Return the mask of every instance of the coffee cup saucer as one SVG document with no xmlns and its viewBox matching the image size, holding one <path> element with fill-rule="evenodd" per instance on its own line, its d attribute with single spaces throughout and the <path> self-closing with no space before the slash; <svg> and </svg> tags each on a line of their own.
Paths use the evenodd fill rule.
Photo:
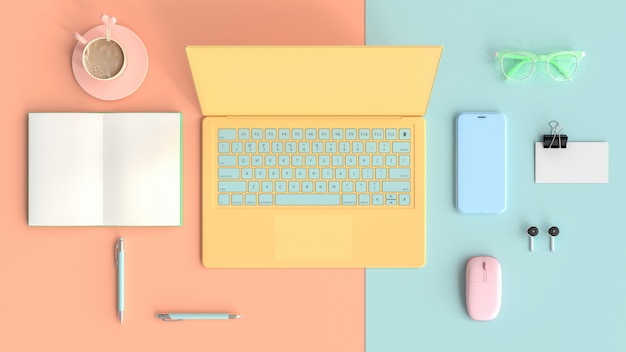
<svg viewBox="0 0 626 352">
<path fill-rule="evenodd" d="M 115 39 L 123 47 L 127 60 L 126 67 L 123 73 L 116 78 L 109 80 L 99 80 L 92 77 L 85 71 L 82 62 L 82 56 L 84 45 L 78 41 L 72 53 L 72 68 L 75 79 L 81 88 L 94 97 L 103 100 L 117 100 L 125 98 L 136 91 L 141 85 L 146 77 L 148 66 L 148 57 L 146 49 L 140 38 L 131 30 L 125 27 L 118 25 L 111 27 L 111 38 Z M 87 31 L 83 36 L 88 41 L 106 35 L 104 25 L 99 25 Z"/>
</svg>

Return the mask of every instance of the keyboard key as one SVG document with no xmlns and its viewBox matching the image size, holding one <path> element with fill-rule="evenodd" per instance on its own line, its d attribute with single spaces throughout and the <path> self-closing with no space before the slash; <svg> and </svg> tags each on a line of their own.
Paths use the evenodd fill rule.
<svg viewBox="0 0 626 352">
<path fill-rule="evenodd" d="M 240 177 L 240 169 L 234 168 L 219 168 L 218 171 L 218 178 L 221 179 L 239 179 Z"/>
<path fill-rule="evenodd" d="M 410 169 L 406 168 L 392 168 L 390 169 L 389 170 L 389 178 L 392 179 L 410 179 Z"/>
<path fill-rule="evenodd" d="M 267 128 L 265 131 L 265 139 L 270 140 L 275 140 L 277 137 L 277 133 L 276 129 L 272 128 Z"/>
<path fill-rule="evenodd" d="M 294 193 L 300 192 L 300 182 L 298 181 L 292 181 L 288 182 L 288 188 L 289 192 Z"/>
<path fill-rule="evenodd" d="M 254 128 L 256 129 L 252 129 L 252 139 L 255 140 L 259 140 L 263 139 L 263 133 L 262 129 Z"/>
<path fill-rule="evenodd" d="M 270 194 L 261 194 L 263 195 L 259 195 L 258 199 L 259 205 L 264 206 L 268 206 L 273 204 L 273 196 Z"/>
<path fill-rule="evenodd" d="M 281 193 L 283 193 L 287 191 L 287 183 L 283 181 L 277 181 L 275 186 L 276 192 Z"/>
<path fill-rule="evenodd" d="M 281 166 L 290 166 L 290 160 L 289 156 L 283 155 L 282 155 L 278 157 L 278 165 Z"/>
<path fill-rule="evenodd" d="M 337 181 L 332 181 L 328 183 L 329 192 L 334 193 L 338 193 L 340 189 L 339 188 L 340 183 Z"/>
<path fill-rule="evenodd" d="M 320 155 L 318 159 L 318 165 L 321 166 L 329 166 L 330 164 L 330 156 L 326 155 Z"/>
<path fill-rule="evenodd" d="M 333 175 L 333 169 L 331 168 L 323 168 L 322 171 L 322 179 L 332 179 Z"/>
<path fill-rule="evenodd" d="M 269 168 L 268 171 L 268 178 L 271 179 L 279 179 L 280 175 L 280 170 L 277 168 Z"/>
<path fill-rule="evenodd" d="M 401 194 L 399 197 L 399 201 L 398 203 L 399 205 L 404 206 L 410 205 L 410 195 L 408 194 Z"/>
<path fill-rule="evenodd" d="M 240 193 L 246 191 L 246 183 L 245 181 L 233 182 L 222 181 L 218 182 L 218 191 L 221 192 L 236 192 Z"/>
<path fill-rule="evenodd" d="M 248 192 L 256 193 L 260 191 L 260 182 L 256 181 L 254 181 L 248 183 Z"/>
<path fill-rule="evenodd" d="M 357 166 L 357 160 L 356 156 L 352 155 L 348 155 L 350 156 L 346 156 L 345 160 L 346 162 L 346 166 Z"/>
<path fill-rule="evenodd" d="M 302 140 L 303 138 L 303 131 L 301 128 L 297 128 L 292 130 L 292 139 L 295 140 Z"/>
<path fill-rule="evenodd" d="M 376 176 L 375 174 L 376 179 L 387 179 L 387 169 L 383 168 L 377 168 L 376 171 Z"/>
<path fill-rule="evenodd" d="M 282 172 L 281 178 L 285 180 L 289 180 L 293 178 L 293 169 L 289 168 L 283 168 L 281 172 Z"/>
<path fill-rule="evenodd" d="M 285 152 L 288 153 L 293 153 L 297 152 L 297 144 L 294 142 L 286 142 L 285 145 Z"/>
<path fill-rule="evenodd" d="M 308 178 L 311 179 L 315 180 L 320 178 L 320 169 L 316 168 L 310 168 L 308 171 Z"/>
<path fill-rule="evenodd" d="M 346 193 L 350 193 L 354 191 L 354 183 L 351 181 L 343 181 L 341 184 L 342 188 L 342 192 Z"/>
<path fill-rule="evenodd" d="M 222 206 L 229 205 L 230 203 L 230 196 L 227 194 L 222 194 L 218 195 L 218 205 Z"/>
<path fill-rule="evenodd" d="M 356 140 L 357 138 L 357 130 L 353 128 L 349 128 L 345 130 L 346 139 L 349 140 Z"/>
<path fill-rule="evenodd" d="M 332 139 L 335 140 L 342 140 L 343 138 L 344 133 L 343 129 L 339 128 L 333 128 L 332 131 Z"/>
<path fill-rule="evenodd" d="M 308 206 L 306 205 L 315 206 L 330 206 L 339 205 L 340 198 L 338 194 L 276 194 L 276 205 L 285 206 Z"/>
<path fill-rule="evenodd" d="M 322 140 L 329 140 L 330 138 L 330 129 L 324 128 L 323 129 L 319 129 L 318 136 L 319 139 Z"/>
<path fill-rule="evenodd" d="M 241 194 L 233 194 L 232 197 L 232 205 L 235 206 L 239 206 L 243 205 L 243 195 Z"/>
<path fill-rule="evenodd" d="M 382 195 L 380 194 L 373 194 L 372 197 L 372 204 L 376 206 L 378 206 L 383 205 L 384 199 Z"/>
<path fill-rule="evenodd" d="M 250 168 L 243 168 L 245 169 L 241 169 L 241 178 L 244 179 L 252 179 L 253 175 L 253 170 Z"/>
<path fill-rule="evenodd" d="M 376 129 L 372 129 L 372 139 L 375 140 L 382 140 L 384 137 L 384 130 L 380 128 L 374 128 Z"/>
<path fill-rule="evenodd" d="M 296 171 L 296 179 L 306 179 L 307 173 L 307 169 L 303 168 L 297 168 Z"/>
<path fill-rule="evenodd" d="M 302 192 L 307 193 L 309 193 L 313 191 L 313 183 L 310 181 L 304 181 L 301 186 Z"/>
<path fill-rule="evenodd" d="M 236 140 L 237 136 L 237 130 L 235 129 L 218 129 L 218 140 Z"/>
<path fill-rule="evenodd" d="M 410 151 L 410 142 L 393 142 L 392 145 L 392 149 L 393 153 L 409 153 Z"/>
<path fill-rule="evenodd" d="M 245 149 L 246 153 L 252 154 L 250 153 L 256 153 L 257 147 L 256 142 L 246 142 L 245 145 Z"/>
<path fill-rule="evenodd" d="M 390 143 L 388 142 L 381 142 L 379 146 L 379 152 L 382 153 L 389 153 L 390 151 Z"/>
<path fill-rule="evenodd" d="M 355 153 L 363 153 L 364 149 L 364 147 L 363 142 L 353 142 L 352 147 L 352 152 Z"/>
<path fill-rule="evenodd" d="M 370 138 L 370 130 L 368 129 L 363 128 L 359 129 L 359 139 L 362 140 L 369 140 Z"/>
<path fill-rule="evenodd" d="M 322 142 L 313 142 L 312 145 L 312 149 L 313 153 L 322 153 L 324 150 L 324 146 Z"/>
<path fill-rule="evenodd" d="M 281 140 L 289 140 L 290 138 L 290 130 L 288 129 L 279 129 L 278 132 L 278 138 Z"/>
<path fill-rule="evenodd" d="M 298 145 L 298 152 L 304 154 L 309 153 L 310 151 L 310 142 L 299 142 Z"/>
<path fill-rule="evenodd" d="M 358 200 L 359 198 L 359 205 L 370 205 L 370 198 L 369 194 L 360 194 Z"/>
<path fill-rule="evenodd" d="M 218 159 L 218 165 L 221 166 L 235 166 L 237 158 L 234 156 L 219 156 Z"/>
<path fill-rule="evenodd" d="M 397 138 L 397 129 L 392 128 L 388 128 L 385 130 L 386 134 L 386 139 L 389 140 L 396 140 Z"/>
<path fill-rule="evenodd" d="M 283 152 L 283 142 L 272 142 L 271 144 L 272 148 L 272 152 L 278 154 Z"/>
<path fill-rule="evenodd" d="M 269 153 L 270 151 L 270 143 L 268 142 L 259 142 L 258 145 L 258 152 L 261 153 Z"/>
<path fill-rule="evenodd" d="M 336 153 L 337 151 L 337 143 L 335 142 L 326 142 L 325 147 L 325 152 L 331 154 Z"/>
<path fill-rule="evenodd" d="M 230 144 L 227 142 L 219 142 L 218 145 L 218 152 L 221 153 L 228 153 L 230 150 Z"/>
<path fill-rule="evenodd" d="M 402 192 L 410 192 L 411 190 L 410 182 L 394 182 L 388 181 L 386 182 L 382 182 L 382 188 L 383 192 L 389 192 L 387 193 L 395 192 L 393 193 Z"/>
<path fill-rule="evenodd" d="M 305 131 L 305 138 L 308 140 L 313 140 L 317 139 L 317 130 L 312 128 L 307 128 Z"/>
<path fill-rule="evenodd" d="M 239 140 L 249 140 L 250 138 L 250 129 L 244 128 L 240 128 L 238 131 Z"/>
<path fill-rule="evenodd" d="M 250 206 L 256 205 L 256 202 L 257 196 L 252 194 L 246 194 L 245 201 L 245 205 Z"/>
<path fill-rule="evenodd" d="M 410 166 L 410 156 L 406 155 L 402 155 L 400 156 L 399 157 L 399 165 L 402 166 Z"/>
<path fill-rule="evenodd" d="M 308 166 L 316 166 L 317 162 L 316 157 L 313 155 L 309 155 L 305 157 L 305 165 Z"/>
<path fill-rule="evenodd" d="M 340 142 L 339 145 L 339 152 L 342 153 L 349 153 L 350 151 L 350 142 Z"/>
<path fill-rule="evenodd" d="M 359 166 L 370 166 L 370 156 L 368 155 L 363 155 L 359 156 Z"/>
<path fill-rule="evenodd" d="M 339 179 L 341 180 L 346 179 L 347 175 L 346 169 L 344 168 L 338 168 L 336 169 L 335 170 L 335 179 Z"/>
<path fill-rule="evenodd" d="M 300 155 L 294 155 L 292 158 L 292 166 L 302 166 L 303 164 L 303 157 Z"/>
<path fill-rule="evenodd" d="M 238 158 L 238 165 L 241 166 L 249 166 L 250 164 L 250 156 L 246 155 L 240 155 Z"/>
<path fill-rule="evenodd" d="M 233 142 L 231 146 L 232 150 L 232 153 L 242 153 L 243 151 L 243 143 L 241 142 Z"/>
<path fill-rule="evenodd" d="M 370 194 L 371 193 L 375 193 L 380 192 L 380 182 L 378 181 L 370 181 L 368 184 Z"/>
<path fill-rule="evenodd" d="M 351 205 L 356 205 L 357 199 L 355 194 L 346 194 L 342 195 L 342 204 L 344 205 L 348 205 L 353 206 Z"/>
<path fill-rule="evenodd" d="M 373 156 L 372 157 L 372 166 L 383 166 L 384 164 L 384 160 L 383 156 L 377 155 Z"/>
<path fill-rule="evenodd" d="M 315 183 L 316 192 L 326 192 L 326 182 L 322 181 L 320 181 Z"/>
<path fill-rule="evenodd" d="M 358 168 L 350 168 L 348 171 L 348 178 L 351 179 L 360 179 L 360 169 Z"/>
<path fill-rule="evenodd" d="M 385 199 L 385 204 L 388 205 L 395 205 L 397 204 L 397 200 L 393 199 L 395 200 L 391 200 L 387 199 L 386 201 Z"/>
<path fill-rule="evenodd" d="M 343 156 L 339 155 L 334 155 L 332 158 L 332 166 L 343 166 Z"/>
<path fill-rule="evenodd" d="M 266 179 L 266 169 L 264 168 L 259 168 L 255 169 L 255 178 L 259 180 L 263 180 Z"/>
<path fill-rule="evenodd" d="M 366 153 L 376 153 L 377 149 L 377 147 L 376 142 L 366 142 L 365 147 L 365 148 Z"/>
<path fill-rule="evenodd" d="M 358 193 L 363 193 L 367 192 L 367 186 L 366 182 L 360 181 L 355 183 L 355 191 Z"/>
<path fill-rule="evenodd" d="M 368 180 L 373 179 L 373 169 L 371 168 L 363 168 L 362 171 L 362 179 Z"/>
<path fill-rule="evenodd" d="M 273 190 L 273 183 L 270 181 L 263 181 L 261 185 L 262 192 L 272 192 Z"/>
<path fill-rule="evenodd" d="M 397 157 L 394 155 L 387 155 L 385 158 L 385 165 L 388 166 L 396 166 L 397 164 Z"/>
<path fill-rule="evenodd" d="M 399 132 L 399 139 L 402 140 L 408 140 L 411 138 L 410 135 L 410 129 L 400 129 Z"/>
<path fill-rule="evenodd" d="M 276 156 L 274 155 L 266 155 L 265 158 L 265 166 L 276 166 Z"/>
</svg>

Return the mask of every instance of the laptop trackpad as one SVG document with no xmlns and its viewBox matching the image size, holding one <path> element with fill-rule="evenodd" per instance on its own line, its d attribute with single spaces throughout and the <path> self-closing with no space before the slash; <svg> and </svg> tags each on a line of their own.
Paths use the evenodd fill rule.
<svg viewBox="0 0 626 352">
<path fill-rule="evenodd" d="M 275 220 L 276 250 L 276 259 L 281 260 L 351 260 L 353 255 L 353 220 L 352 215 L 341 215 L 317 214 L 315 215 L 276 215 Z"/>
</svg>

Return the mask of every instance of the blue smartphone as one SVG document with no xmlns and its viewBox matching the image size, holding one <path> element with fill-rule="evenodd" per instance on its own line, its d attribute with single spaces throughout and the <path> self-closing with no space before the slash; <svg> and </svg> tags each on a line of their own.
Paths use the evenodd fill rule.
<svg viewBox="0 0 626 352">
<path fill-rule="evenodd" d="M 463 214 L 495 214 L 503 212 L 506 207 L 506 120 L 504 114 L 493 112 L 484 113 L 466 112 L 461 114 L 457 117 L 456 142 L 456 168 L 457 174 L 456 181 L 457 209 Z"/>
</svg>

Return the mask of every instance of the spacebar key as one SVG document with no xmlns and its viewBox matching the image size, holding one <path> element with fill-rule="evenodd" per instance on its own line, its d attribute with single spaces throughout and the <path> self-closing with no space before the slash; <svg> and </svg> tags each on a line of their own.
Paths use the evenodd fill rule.
<svg viewBox="0 0 626 352">
<path fill-rule="evenodd" d="M 340 203 L 340 198 L 338 194 L 297 194 L 299 195 L 291 194 L 276 194 L 276 205 L 283 205 L 308 206 L 339 205 Z"/>
</svg>

